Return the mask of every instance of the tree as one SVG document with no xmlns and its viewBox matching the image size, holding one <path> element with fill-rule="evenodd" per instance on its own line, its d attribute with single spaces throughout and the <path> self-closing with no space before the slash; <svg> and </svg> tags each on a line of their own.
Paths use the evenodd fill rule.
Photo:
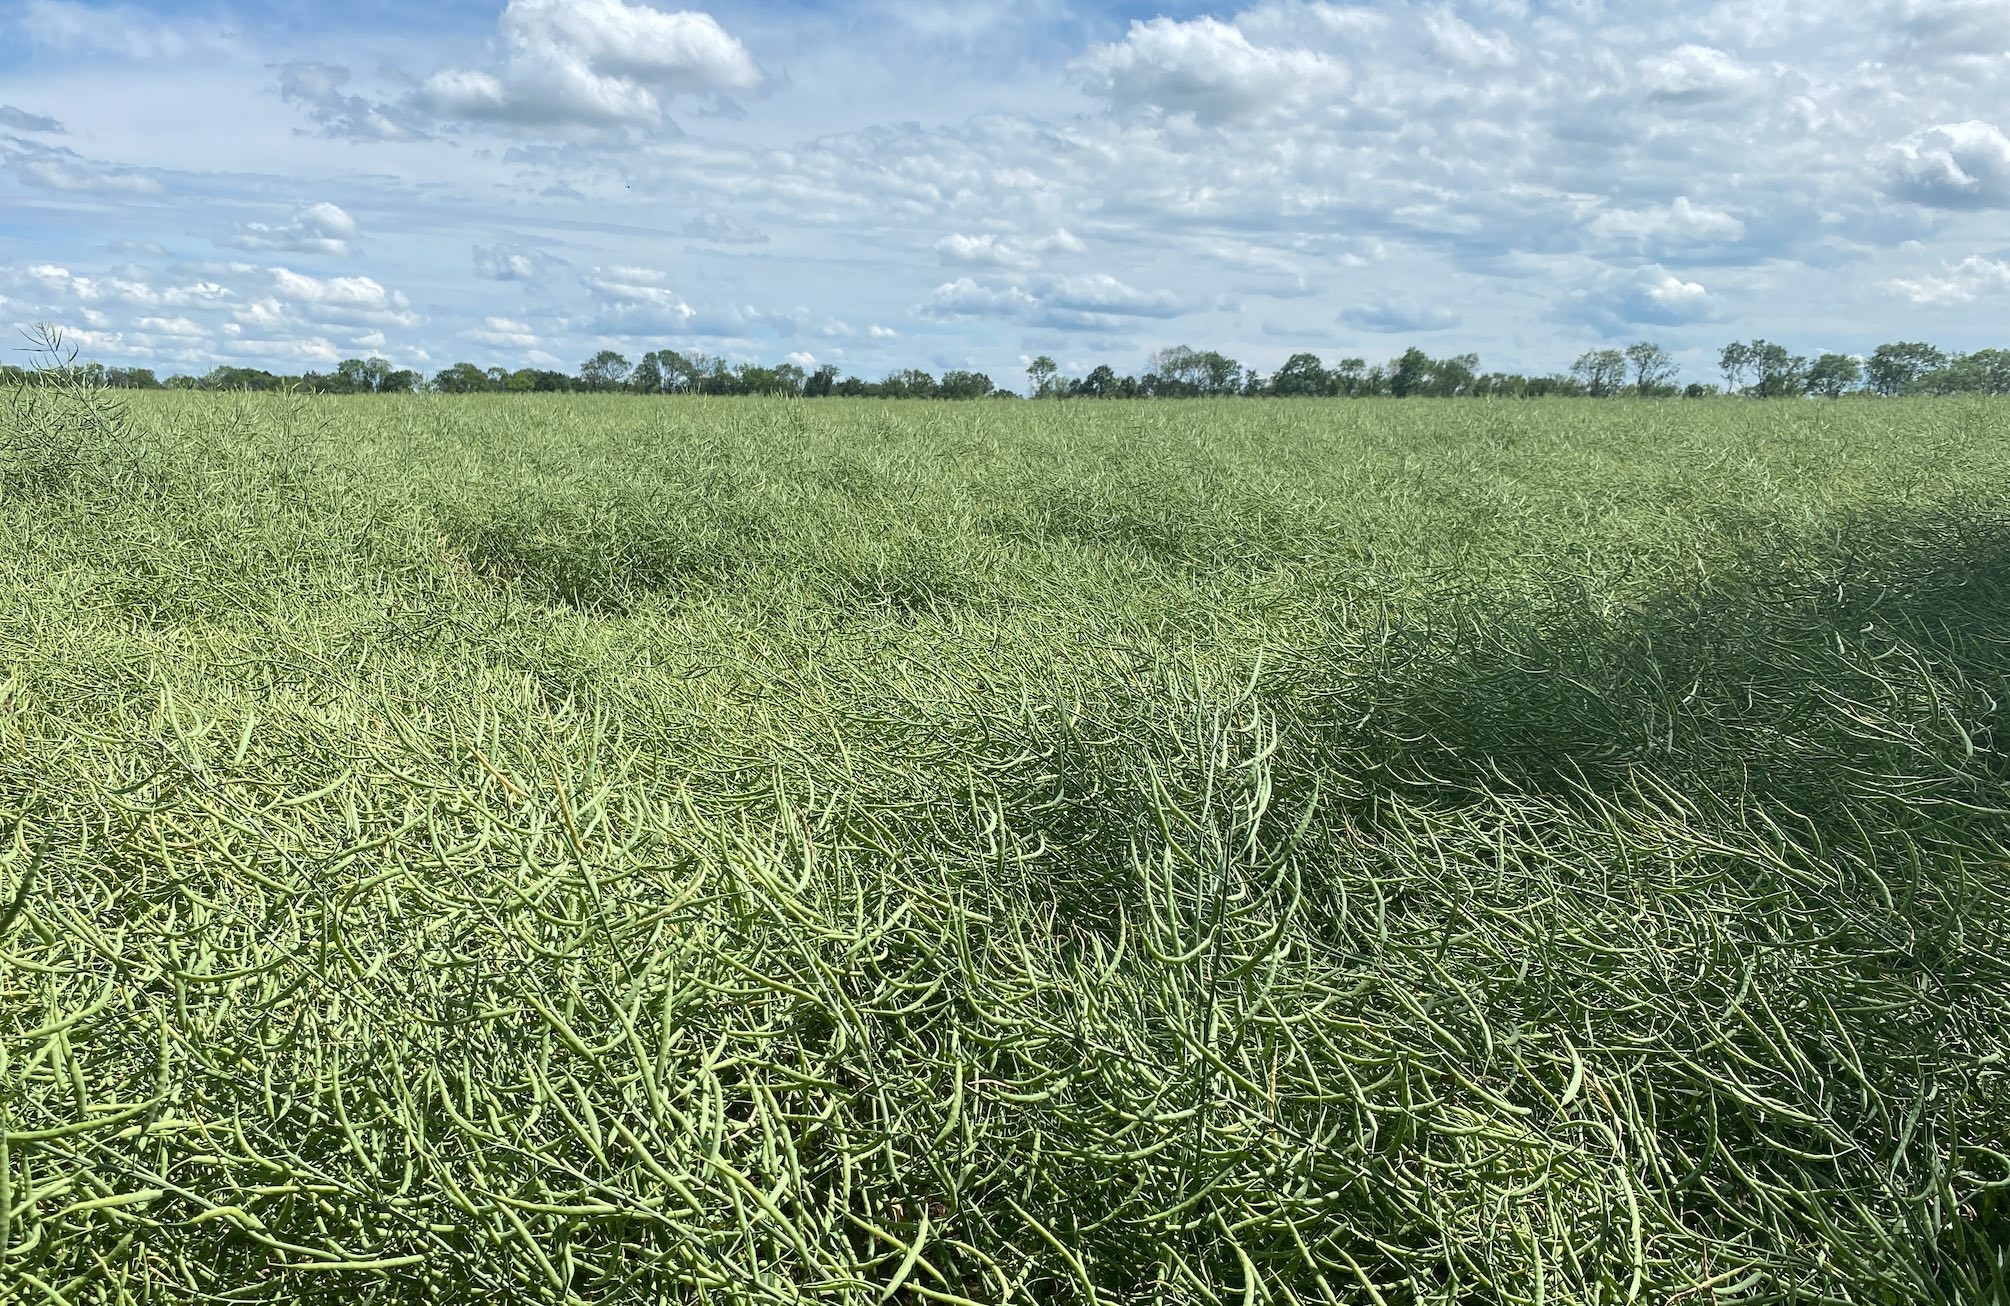
<svg viewBox="0 0 2010 1306">
<path fill-rule="evenodd" d="M 1076 395 L 1092 398 L 1114 398 L 1120 384 L 1113 368 L 1106 364 L 1101 364 L 1092 369 L 1089 373 L 1075 388 Z"/>
<path fill-rule="evenodd" d="M 1793 355 L 1783 346 L 1764 340 L 1754 340 L 1748 347 L 1757 379 L 1752 389 L 1756 396 L 1762 398 L 1794 397 L 1806 393 L 1808 362 L 1804 356 Z"/>
<path fill-rule="evenodd" d="M 628 378 L 632 370 L 631 362 L 614 350 L 603 349 L 580 366 L 579 379 L 586 388 L 596 390 L 619 389 Z"/>
<path fill-rule="evenodd" d="M 1165 349 L 1152 356 L 1153 371 L 1159 379 L 1158 393 L 1171 397 L 1210 397 L 1234 395 L 1242 388 L 1242 367 L 1238 362 L 1215 351 L 1198 351 L 1182 345 Z"/>
<path fill-rule="evenodd" d="M 1742 342 L 1731 342 L 1720 351 L 1719 367 L 1725 378 L 1727 391 L 1742 392 L 1746 383 L 1745 378 L 1751 373 L 1754 363 L 1751 348 Z"/>
<path fill-rule="evenodd" d="M 661 352 L 651 352 L 644 355 L 635 366 L 628 378 L 627 384 L 630 389 L 643 394 L 660 394 L 666 389 L 666 381 L 661 362 Z"/>
<path fill-rule="evenodd" d="M 1292 356 L 1281 366 L 1271 379 L 1271 393 L 1280 397 L 1307 397 L 1333 394 L 1334 380 L 1317 356 L 1310 353 L 1300 353 Z"/>
<path fill-rule="evenodd" d="M 970 371 L 949 371 L 944 374 L 937 388 L 940 398 L 956 400 L 968 400 L 982 398 L 990 394 L 996 388 L 988 375 Z"/>
<path fill-rule="evenodd" d="M 495 384 L 490 375 L 472 363 L 462 362 L 442 370 L 435 375 L 432 383 L 434 391 L 445 394 L 462 394 L 477 393 L 502 388 Z"/>
<path fill-rule="evenodd" d="M 1953 357 L 1946 365 L 1915 380 L 1906 388 L 1911 392 L 1940 395 L 1955 394 L 1974 394 L 1997 395 L 2010 393 L 2010 350 L 1986 349 Z"/>
<path fill-rule="evenodd" d="M 1904 393 L 1916 382 L 1928 375 L 1946 367 L 1949 360 L 1944 352 L 1925 342 L 1899 342 L 1879 345 L 1864 365 L 1870 388 L 1880 395 L 1893 396 Z"/>
<path fill-rule="evenodd" d="M 1365 359 L 1356 357 L 1342 359 L 1330 375 L 1340 392 L 1350 397 L 1374 392 L 1366 389 L 1368 366 Z"/>
<path fill-rule="evenodd" d="M 1678 372 L 1677 366 L 1669 352 L 1654 342 L 1641 341 L 1630 346 L 1625 350 L 1625 358 L 1633 366 L 1636 392 L 1644 396 L 1650 396 L 1669 388 Z"/>
<path fill-rule="evenodd" d="M 1861 361 L 1853 356 L 1825 352 L 1819 356 L 1807 370 L 1807 388 L 1809 392 L 1832 399 L 1840 397 L 1845 391 L 1855 388 L 1862 381 L 1863 369 Z"/>
<path fill-rule="evenodd" d="M 1026 369 L 1030 392 L 1033 397 L 1044 397 L 1050 393 L 1058 372 L 1057 364 L 1050 356 L 1042 355 L 1033 359 Z"/>
<path fill-rule="evenodd" d="M 832 394 L 836 386 L 839 370 L 835 365 L 823 364 L 805 379 L 803 393 L 805 397 L 826 397 Z"/>
<path fill-rule="evenodd" d="M 881 384 L 883 394 L 888 398 L 909 399 L 923 399 L 936 397 L 938 387 L 935 378 L 925 370 L 909 368 L 890 373 Z"/>
<path fill-rule="evenodd" d="M 1423 393 L 1429 382 L 1431 360 L 1420 348 L 1410 347 L 1393 363 L 1389 383 L 1390 393 L 1397 398 L 1405 398 Z"/>
<path fill-rule="evenodd" d="M 1607 398 L 1617 395 L 1624 386 L 1628 367 L 1628 356 L 1619 349 L 1586 350 L 1573 362 L 1570 375 L 1581 385 L 1589 396 L 1595 398 Z"/>
</svg>

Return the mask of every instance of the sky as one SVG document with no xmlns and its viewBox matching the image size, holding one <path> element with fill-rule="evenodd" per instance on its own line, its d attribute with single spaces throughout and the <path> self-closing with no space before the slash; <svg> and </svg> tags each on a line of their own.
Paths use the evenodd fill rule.
<svg viewBox="0 0 2010 1306">
<path fill-rule="evenodd" d="M 152 5 L 0 0 L 0 334 L 10 362 L 28 325 L 55 323 L 92 359 L 171 373 L 230 363 L 294 372 L 373 354 L 428 373 L 458 361 L 571 370 L 603 347 L 634 357 L 661 348 L 878 375 L 897 368 L 976 369 L 1010 385 L 1040 353 L 1077 375 L 1102 362 L 1132 373 L 1170 344 L 1219 349 L 1267 372 L 1296 352 L 1384 361 L 1412 344 L 1502 370 L 1563 371 L 1582 350 L 1654 339 L 1703 381 L 1724 341 L 1764 336 L 1809 355 L 1919 338 L 1962 350 L 2010 342 L 2010 0 L 1741 0 L 1726 4 L 1527 0 L 1338 4 L 1275 0 L 1219 8 L 1015 0 L 732 0 L 693 10 L 635 0 L 258 0 L 176 0 Z"/>
</svg>

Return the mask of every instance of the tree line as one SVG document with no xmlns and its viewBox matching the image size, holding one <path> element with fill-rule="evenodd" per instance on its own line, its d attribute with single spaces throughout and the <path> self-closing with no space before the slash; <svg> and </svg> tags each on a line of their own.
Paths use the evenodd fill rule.
<svg viewBox="0 0 2010 1306">
<path fill-rule="evenodd" d="M 1349 356 L 1330 365 L 1313 353 L 1297 353 L 1268 375 L 1215 351 L 1176 346 L 1153 353 L 1141 375 L 1120 374 L 1104 364 L 1077 378 L 1064 375 L 1050 356 L 1036 357 L 1026 369 L 1026 394 L 1037 399 L 1109 399 L 1221 397 L 1446 397 L 1521 398 L 1706 397 L 1725 394 L 1764 398 L 1973 394 L 2010 395 L 2010 349 L 1949 352 L 1923 342 L 1883 343 L 1867 356 L 1821 353 L 1812 359 L 1760 338 L 1726 345 L 1718 357 L 1722 382 L 1684 381 L 1670 353 L 1652 341 L 1585 351 L 1566 372 L 1545 374 L 1482 371 L 1475 353 L 1436 358 L 1414 346 L 1386 364 Z M 939 376 L 910 367 L 870 381 L 825 365 L 731 363 L 715 356 L 662 349 L 632 360 L 613 350 L 600 350 L 573 374 L 538 368 L 507 369 L 460 362 L 429 377 L 378 358 L 342 360 L 332 371 L 290 375 L 224 364 L 200 375 L 157 376 L 151 369 L 65 362 L 60 368 L 0 367 L 0 381 L 27 385 L 57 375 L 117 389 L 288 391 L 333 394 L 584 392 L 965 400 L 1020 397 L 981 372 L 953 370 Z"/>
</svg>

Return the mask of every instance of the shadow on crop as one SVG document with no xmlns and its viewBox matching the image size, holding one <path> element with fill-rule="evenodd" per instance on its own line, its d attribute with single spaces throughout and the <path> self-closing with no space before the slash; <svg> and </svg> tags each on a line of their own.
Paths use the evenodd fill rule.
<svg viewBox="0 0 2010 1306">
<path fill-rule="evenodd" d="M 1798 812 L 1847 822 L 1845 807 L 1869 799 L 1982 798 L 2006 779 L 2004 690 L 2010 676 L 2010 519 L 1945 515 L 1903 519 L 1859 518 L 1831 535 L 1708 584 L 1663 594 L 1627 610 L 1595 611 L 1568 597 L 1464 624 L 1454 638 L 1389 630 L 1335 660 L 1329 675 L 1311 658 L 1294 674 L 1293 696 L 1325 765 L 1357 768 L 1413 796 L 1505 789 L 1554 793 L 1621 790 L 1645 769 L 1679 789 L 1783 801 Z"/>
</svg>

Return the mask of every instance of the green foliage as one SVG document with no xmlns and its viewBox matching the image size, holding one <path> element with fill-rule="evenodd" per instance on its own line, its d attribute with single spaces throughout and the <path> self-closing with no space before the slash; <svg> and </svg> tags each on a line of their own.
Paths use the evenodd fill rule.
<svg viewBox="0 0 2010 1306">
<path fill-rule="evenodd" d="M 1552 1302 L 1989 1300 L 2010 1270 L 2010 1006 L 2010 784 L 2002 687 L 2010 673 L 2010 524 L 2002 510 L 2003 426 L 1978 399 L 1855 405 L 1041 405 L 277 397 L 179 393 L 127 401 L 58 386 L 95 405 L 71 445 L 148 479 L 0 485 L 0 601 L 14 614 L 0 684 L 0 1233 L 9 1297 L 62 1302 L 1269 1301 Z M 36 448 L 46 408 L 0 413 L 6 451 Z"/>
</svg>

